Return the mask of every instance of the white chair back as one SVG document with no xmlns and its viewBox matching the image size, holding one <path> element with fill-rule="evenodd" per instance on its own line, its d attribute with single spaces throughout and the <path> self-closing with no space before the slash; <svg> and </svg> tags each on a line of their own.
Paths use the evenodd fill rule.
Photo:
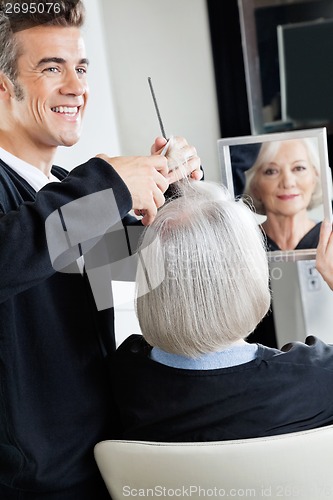
<svg viewBox="0 0 333 500">
<path fill-rule="evenodd" d="M 219 442 L 191 443 L 170 443 L 111 440 L 98 443 L 95 448 L 95 458 L 103 478 L 113 500 L 136 497 L 149 498 L 189 498 L 193 500 L 201 500 L 205 498 L 252 498 L 276 500 L 290 499 L 303 500 L 323 500 L 333 499 L 333 424 L 331 426 L 300 432 L 269 437 Z"/>
</svg>

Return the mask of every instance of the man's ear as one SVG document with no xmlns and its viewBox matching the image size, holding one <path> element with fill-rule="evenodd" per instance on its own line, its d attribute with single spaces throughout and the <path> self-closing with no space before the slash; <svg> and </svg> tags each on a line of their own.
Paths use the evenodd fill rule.
<svg viewBox="0 0 333 500">
<path fill-rule="evenodd" d="M 4 100 L 14 96 L 14 86 L 13 84 L 7 76 L 2 72 L 0 72 L 0 100 Z"/>
</svg>

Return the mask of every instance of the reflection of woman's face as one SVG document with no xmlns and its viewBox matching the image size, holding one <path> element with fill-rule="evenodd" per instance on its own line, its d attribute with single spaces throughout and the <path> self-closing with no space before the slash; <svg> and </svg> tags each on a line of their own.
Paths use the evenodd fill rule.
<svg viewBox="0 0 333 500">
<path fill-rule="evenodd" d="M 254 179 L 254 194 L 263 204 L 267 214 L 272 213 L 277 215 L 292 216 L 308 207 L 318 179 L 316 171 L 309 160 L 306 148 L 301 141 L 292 140 L 283 142 L 271 159 L 263 164 L 259 169 Z"/>
</svg>

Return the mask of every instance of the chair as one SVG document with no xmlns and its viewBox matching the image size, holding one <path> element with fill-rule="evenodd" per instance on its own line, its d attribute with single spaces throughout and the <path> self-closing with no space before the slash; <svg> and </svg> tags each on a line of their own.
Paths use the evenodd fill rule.
<svg viewBox="0 0 333 500">
<path fill-rule="evenodd" d="M 170 443 L 116 440 L 102 441 L 95 446 L 95 458 L 102 476 L 113 500 L 119 500 L 127 497 L 160 498 L 176 497 L 194 500 L 206 498 L 255 498 L 311 500 L 333 499 L 333 425 L 321 428 L 269 437 L 235 440 L 220 442 L 182 443 Z"/>
</svg>

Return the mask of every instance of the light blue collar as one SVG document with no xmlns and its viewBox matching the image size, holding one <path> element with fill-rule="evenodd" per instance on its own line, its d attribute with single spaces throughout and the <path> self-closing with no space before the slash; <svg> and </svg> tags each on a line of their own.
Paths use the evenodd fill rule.
<svg viewBox="0 0 333 500">
<path fill-rule="evenodd" d="M 171 367 L 191 370 L 207 370 L 231 367 L 243 364 L 251 361 L 255 359 L 258 348 L 256 344 L 248 344 L 247 343 L 240 345 L 235 345 L 222 351 L 205 354 L 197 358 L 190 358 L 182 355 L 172 354 L 164 351 L 157 347 L 153 348 L 150 354 L 151 359 L 157 362 Z"/>
</svg>

